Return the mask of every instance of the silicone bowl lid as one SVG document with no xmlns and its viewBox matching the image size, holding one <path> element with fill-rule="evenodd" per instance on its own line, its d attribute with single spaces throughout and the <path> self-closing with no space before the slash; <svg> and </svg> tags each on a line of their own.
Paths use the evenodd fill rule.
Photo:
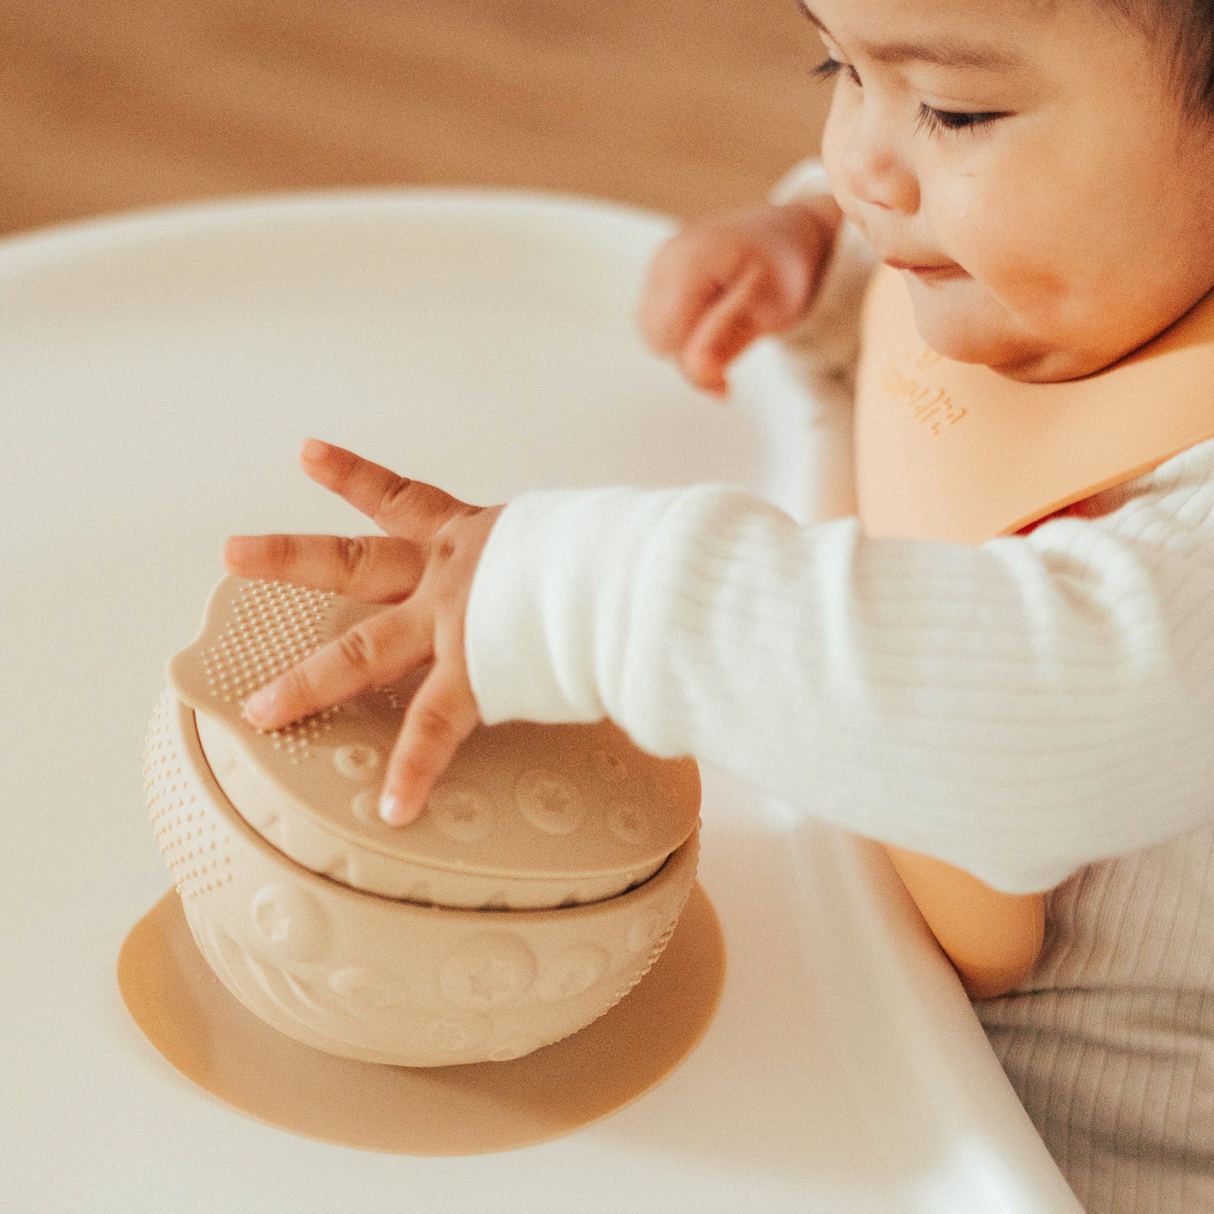
<svg viewBox="0 0 1214 1214">
<path fill-rule="evenodd" d="M 224 578 L 210 596 L 201 633 L 169 664 L 169 681 L 177 697 L 196 711 L 205 752 L 220 785 L 249 823 L 298 862 L 359 888 L 405 897 L 409 891 L 384 887 L 366 871 L 390 872 L 395 862 L 434 873 L 482 878 L 491 882 L 536 882 L 551 888 L 523 905 L 553 905 L 562 885 L 600 878 L 591 897 L 607 897 L 643 880 L 691 835 L 698 820 L 701 784 L 693 759 L 660 760 L 640 750 L 611 722 L 560 726 L 513 722 L 478 729 L 463 743 L 419 820 L 405 828 L 388 827 L 375 812 L 383 770 L 416 681 L 376 688 L 281 730 L 263 734 L 244 721 L 241 705 L 249 694 L 361 619 L 385 608 L 283 583 Z"/>
</svg>

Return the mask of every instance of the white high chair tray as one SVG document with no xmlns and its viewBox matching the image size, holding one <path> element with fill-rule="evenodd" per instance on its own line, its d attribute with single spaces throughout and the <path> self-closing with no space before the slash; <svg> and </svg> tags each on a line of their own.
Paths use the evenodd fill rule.
<svg viewBox="0 0 1214 1214">
<path fill-rule="evenodd" d="M 523 195 L 404 191 L 295 197 L 182 208 L 66 227 L 0 242 L 0 478 L 7 505 L 1 552 L 0 667 L 8 694 L 0 823 L 7 844 L 0 893 L 0 1207 L 5 1211 L 195 1211 L 567 1214 L 850 1211 L 1031 1212 L 1079 1210 L 1002 1074 L 964 996 L 872 848 L 828 828 L 799 826 L 722 775 L 706 770 L 701 880 L 722 921 L 729 958 L 723 1002 L 705 1039 L 676 1074 L 630 1107 L 568 1138 L 504 1154 L 447 1159 L 377 1155 L 309 1141 L 242 1117 L 185 1082 L 149 1045 L 121 1005 L 114 967 L 125 934 L 170 884 L 145 818 L 140 777 L 141 740 L 170 655 L 193 636 L 228 533 L 287 530 L 362 532 L 366 521 L 307 481 L 294 465 L 300 439 L 316 434 L 475 502 L 499 502 L 528 487 L 738 481 L 794 509 L 807 498 L 805 406 L 772 346 L 756 348 L 737 370 L 734 403 L 721 409 L 644 352 L 633 321 L 647 260 L 673 226 L 665 219 L 609 205 Z"/>
</svg>

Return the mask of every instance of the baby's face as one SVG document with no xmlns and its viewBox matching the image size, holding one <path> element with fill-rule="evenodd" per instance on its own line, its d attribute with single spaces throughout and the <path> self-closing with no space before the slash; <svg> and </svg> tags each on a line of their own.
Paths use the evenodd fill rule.
<svg viewBox="0 0 1214 1214">
<path fill-rule="evenodd" d="M 1214 288 L 1214 119 L 1186 124 L 1162 74 L 1157 50 L 1144 36 L 1092 0 L 805 0 L 833 59 L 842 64 L 823 143 L 823 157 L 837 200 L 883 260 L 904 271 L 921 336 L 937 351 L 960 361 L 984 363 L 1013 378 L 1038 382 L 1067 379 L 1097 371 L 1149 340 Z"/>
</svg>

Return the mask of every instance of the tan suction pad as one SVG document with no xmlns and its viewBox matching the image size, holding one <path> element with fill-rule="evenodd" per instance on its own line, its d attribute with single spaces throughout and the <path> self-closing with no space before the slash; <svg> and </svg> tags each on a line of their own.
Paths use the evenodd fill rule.
<svg viewBox="0 0 1214 1214">
<path fill-rule="evenodd" d="M 551 907 L 607 899 L 649 878 L 691 834 L 699 818 L 699 773 L 692 760 L 662 760 L 643 753 L 612 723 L 550 727 L 518 722 L 478 729 L 462 746 L 419 821 L 402 830 L 380 822 L 376 808 L 383 770 L 414 687 L 408 682 L 372 690 L 281 731 L 260 733 L 243 720 L 242 703 L 249 694 L 352 625 L 383 609 L 300 587 L 227 578 L 213 591 L 200 637 L 169 664 L 169 681 L 178 699 L 198 712 L 198 730 L 210 769 L 227 799 L 260 835 L 302 866 L 358 889 L 441 906 L 497 909 Z"/>
<path fill-rule="evenodd" d="M 550 1140 L 598 1120 L 652 1089 L 692 1051 L 712 1020 L 724 981 L 723 937 L 708 898 L 695 886 L 670 943 L 642 984 L 627 998 L 580 1033 L 514 1061 L 425 1069 L 379 1065 L 322 1053 L 272 1029 L 239 1003 L 215 976 L 194 943 L 177 894 L 171 891 L 134 927 L 125 942 L 118 963 L 119 985 L 129 1012 L 158 1051 L 187 1078 L 237 1110 L 262 1121 L 311 1138 L 364 1149 L 412 1155 L 461 1155 L 505 1150 Z"/>
</svg>

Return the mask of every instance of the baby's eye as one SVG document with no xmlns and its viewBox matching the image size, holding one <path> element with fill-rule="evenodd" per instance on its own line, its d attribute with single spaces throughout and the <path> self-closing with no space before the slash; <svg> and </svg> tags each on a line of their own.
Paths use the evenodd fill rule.
<svg viewBox="0 0 1214 1214">
<path fill-rule="evenodd" d="M 952 132 L 972 130 L 990 125 L 998 119 L 1007 116 L 1002 112 L 953 112 L 939 110 L 921 103 L 916 121 L 916 129 L 925 129 L 933 133 Z"/>
<path fill-rule="evenodd" d="M 854 83 L 858 86 L 861 82 L 854 66 L 829 57 L 816 67 L 812 74 L 816 79 L 827 80 L 833 78 L 841 71 L 846 69 Z"/>
</svg>

